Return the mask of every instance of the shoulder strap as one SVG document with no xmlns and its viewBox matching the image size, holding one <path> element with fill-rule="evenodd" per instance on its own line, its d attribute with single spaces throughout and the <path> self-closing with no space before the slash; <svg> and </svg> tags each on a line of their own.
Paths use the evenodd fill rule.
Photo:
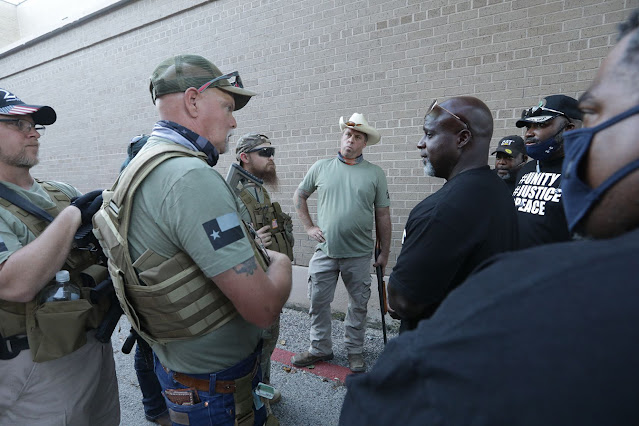
<svg viewBox="0 0 639 426">
<path fill-rule="evenodd" d="M 118 267 L 126 274 L 131 284 L 139 284 L 138 278 L 133 267 L 128 246 L 128 233 L 131 215 L 132 199 L 137 189 L 146 177 L 159 165 L 170 158 L 179 157 L 196 157 L 206 162 L 206 155 L 175 144 L 162 144 L 142 150 L 121 173 L 111 189 L 103 193 L 104 199 L 104 205 L 98 213 L 97 222 L 104 222 L 103 236 L 98 238 L 109 261 L 113 261 L 111 250 L 116 244 L 121 246 L 119 262 L 123 262 Z M 112 233 L 113 238 L 110 243 L 103 244 L 103 240 Z M 94 216 L 94 225 L 97 220 Z"/>
<path fill-rule="evenodd" d="M 31 214 L 45 221 L 52 222 L 54 218 L 47 212 L 31 202 L 27 199 L 21 196 L 13 190 L 2 184 L 0 184 L 0 197 Z"/>
</svg>

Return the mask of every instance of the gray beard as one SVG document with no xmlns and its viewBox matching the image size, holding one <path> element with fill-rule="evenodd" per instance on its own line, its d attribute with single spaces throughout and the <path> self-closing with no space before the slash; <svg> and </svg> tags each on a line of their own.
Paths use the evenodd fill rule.
<svg viewBox="0 0 639 426">
<path fill-rule="evenodd" d="M 508 173 L 502 176 L 503 175 L 498 175 L 501 179 L 506 181 L 510 179 L 511 178 L 511 174 L 509 171 Z"/>
<path fill-rule="evenodd" d="M 425 176 L 430 177 L 436 177 L 436 173 L 434 168 L 429 160 L 427 160 L 427 161 L 423 168 Z"/>
<path fill-rule="evenodd" d="M 6 156 L 0 151 L 0 161 L 6 164 L 14 167 L 25 168 L 29 169 L 35 166 L 40 162 L 37 156 L 33 158 L 28 157 L 24 151 L 13 157 Z"/>
</svg>

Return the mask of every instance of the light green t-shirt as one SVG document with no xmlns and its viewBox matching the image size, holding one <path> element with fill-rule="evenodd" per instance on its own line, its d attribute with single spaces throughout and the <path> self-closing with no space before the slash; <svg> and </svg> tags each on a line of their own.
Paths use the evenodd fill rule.
<svg viewBox="0 0 639 426">
<path fill-rule="evenodd" d="M 15 216 L 7 210 L 0 208 L 0 241 L 0 264 L 8 259 L 11 254 L 33 241 L 35 237 L 29 230 L 26 225 Z M 35 181 L 29 191 L 11 183 L 5 182 L 0 183 L 11 189 L 21 196 L 27 199 L 37 206 L 43 209 L 53 208 L 55 204 L 40 184 Z M 73 187 L 64 183 L 48 181 L 53 185 L 71 198 L 82 195 L 79 191 Z"/>
<path fill-rule="evenodd" d="M 310 194 L 317 190 L 318 194 L 317 209 L 317 225 L 322 231 L 326 241 L 316 246 L 329 256 L 335 258 L 346 258 L 372 255 L 374 245 L 372 234 L 374 223 L 374 208 L 390 207 L 390 202 L 386 178 L 381 168 L 365 160 L 355 165 L 348 165 L 336 158 L 319 160 L 312 166 L 298 188 Z"/>
<path fill-rule="evenodd" d="M 214 277 L 253 257 L 254 253 L 241 224 L 238 213 L 240 207 L 235 196 L 220 174 L 199 158 L 180 157 L 170 159 L 162 163 L 147 176 L 134 195 L 128 239 L 132 258 L 134 262 L 146 249 L 150 249 L 162 256 L 168 258 L 181 251 L 187 253 L 208 277 Z M 238 316 L 218 329 L 198 338 L 164 344 L 154 344 L 153 348 L 163 365 L 175 371 L 194 374 L 215 372 L 231 366 L 250 355 L 255 350 L 261 335 L 261 329 Z M 142 150 L 163 143 L 163 139 L 152 136 Z"/>
</svg>

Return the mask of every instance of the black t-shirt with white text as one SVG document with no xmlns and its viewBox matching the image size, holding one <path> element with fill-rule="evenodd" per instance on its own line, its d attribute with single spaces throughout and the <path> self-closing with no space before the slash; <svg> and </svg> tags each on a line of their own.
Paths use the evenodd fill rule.
<svg viewBox="0 0 639 426">
<path fill-rule="evenodd" d="M 571 240 L 563 207 L 561 190 L 560 186 L 563 158 L 546 162 L 539 162 L 539 173 L 537 169 L 537 161 L 533 160 L 524 165 L 518 175 L 517 184 L 512 194 L 517 209 L 519 228 L 519 248 L 526 248 L 538 245 Z"/>
</svg>

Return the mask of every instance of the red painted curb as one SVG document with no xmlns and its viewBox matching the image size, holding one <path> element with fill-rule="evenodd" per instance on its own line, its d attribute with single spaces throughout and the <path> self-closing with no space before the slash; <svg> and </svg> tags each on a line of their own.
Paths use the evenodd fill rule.
<svg viewBox="0 0 639 426">
<path fill-rule="evenodd" d="M 326 378 L 333 381 L 337 381 L 343 384 L 345 382 L 346 376 L 353 374 L 349 368 L 333 364 L 329 362 L 318 362 L 312 369 L 307 367 L 297 367 L 292 365 L 291 358 L 295 353 L 277 348 L 276 347 L 270 359 L 299 370 L 303 370 L 315 375 Z"/>
</svg>

